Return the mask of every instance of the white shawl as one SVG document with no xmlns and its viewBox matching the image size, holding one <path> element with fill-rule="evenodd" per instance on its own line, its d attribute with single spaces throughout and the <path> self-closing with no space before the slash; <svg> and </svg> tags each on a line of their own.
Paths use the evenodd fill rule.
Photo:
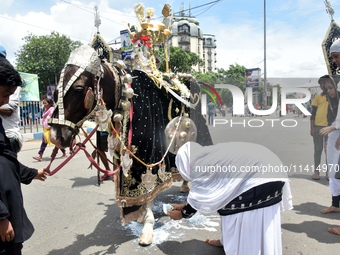
<svg viewBox="0 0 340 255">
<path fill-rule="evenodd" d="M 188 142 L 179 149 L 176 158 L 176 164 L 179 171 L 183 178 L 192 183 L 192 187 L 189 193 L 187 201 L 193 208 L 203 213 L 211 213 L 220 209 L 242 193 L 256 186 L 266 183 L 280 180 L 285 182 L 283 195 L 281 205 L 281 210 L 288 210 L 292 209 L 291 195 L 289 181 L 286 173 L 282 171 L 283 165 L 279 158 L 267 148 L 261 145 L 249 143 L 239 142 L 222 143 L 216 145 L 203 147 L 196 143 L 192 142 Z M 282 169 L 277 172 L 271 173 L 263 173 L 266 167 L 276 169 Z M 250 171 L 251 167 L 258 170 L 257 172 Z"/>
</svg>

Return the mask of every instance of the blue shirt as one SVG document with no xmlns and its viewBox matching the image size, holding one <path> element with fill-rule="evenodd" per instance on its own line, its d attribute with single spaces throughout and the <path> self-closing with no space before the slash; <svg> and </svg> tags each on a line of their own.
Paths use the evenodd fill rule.
<svg viewBox="0 0 340 255">
<path fill-rule="evenodd" d="M 207 108 L 208 106 L 209 114 L 214 114 L 214 110 L 215 106 L 213 102 L 209 102 L 211 103 L 208 103 Z"/>
</svg>

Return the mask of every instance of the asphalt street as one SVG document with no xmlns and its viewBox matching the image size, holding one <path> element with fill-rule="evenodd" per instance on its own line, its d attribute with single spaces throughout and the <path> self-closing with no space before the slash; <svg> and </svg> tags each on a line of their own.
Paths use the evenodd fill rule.
<svg viewBox="0 0 340 255">
<path fill-rule="evenodd" d="M 143 225 L 135 222 L 122 226 L 120 222 L 120 210 L 115 201 L 115 185 L 110 179 L 97 186 L 97 170 L 88 168 L 90 164 L 81 150 L 65 167 L 44 182 L 34 180 L 31 184 L 22 186 L 26 211 L 36 230 L 32 237 L 24 243 L 23 255 L 59 255 L 70 254 L 75 255 L 100 254 L 148 254 L 191 255 L 224 254 L 223 249 L 210 246 L 205 242 L 206 238 L 217 239 L 222 235 L 219 226 L 220 220 L 218 214 L 197 214 L 191 219 L 178 222 L 169 219 L 162 211 L 162 203 L 184 203 L 187 195 L 179 193 L 180 183 L 175 183 L 173 187 L 157 196 L 152 207 L 156 220 L 153 244 L 147 247 L 139 247 L 138 240 Z M 283 254 L 313 255 L 324 254 L 338 254 L 340 247 L 340 237 L 327 232 L 328 227 L 340 226 L 340 213 L 332 213 L 325 215 L 319 211 L 331 205 L 331 194 L 325 174 L 321 174 L 320 181 L 311 180 L 313 161 L 313 142 L 310 134 L 309 119 L 290 115 L 280 118 L 276 115 L 253 118 L 245 117 L 233 117 L 229 114 L 224 118 L 217 116 L 220 124 L 209 127 L 214 143 L 237 141 L 262 144 L 272 150 L 290 170 L 289 174 L 294 206 L 293 210 L 281 213 L 282 225 Z M 49 146 L 46 150 L 42 162 L 35 161 L 32 157 L 37 155 L 40 144 L 40 140 L 26 141 L 18 159 L 29 167 L 43 168 L 47 166 L 53 148 Z M 58 157 L 52 165 L 52 169 L 62 162 L 60 151 Z M 92 153 L 92 147 L 88 143 L 87 148 Z M 322 162 L 324 165 L 325 159 L 323 154 Z"/>
</svg>

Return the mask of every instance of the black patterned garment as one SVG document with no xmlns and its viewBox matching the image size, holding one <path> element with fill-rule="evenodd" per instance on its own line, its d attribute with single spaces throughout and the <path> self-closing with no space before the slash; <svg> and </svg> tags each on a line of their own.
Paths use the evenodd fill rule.
<svg viewBox="0 0 340 255">
<path fill-rule="evenodd" d="M 167 146 L 164 132 L 170 118 L 174 118 L 180 115 L 181 103 L 163 88 L 159 89 L 154 82 L 146 73 L 135 70 L 131 75 L 139 77 L 133 79 L 131 86 L 137 95 L 132 98 L 133 103 L 132 136 L 132 140 L 130 146 L 132 152 L 142 161 L 149 165 L 160 161 L 167 150 Z M 162 169 L 159 165 L 149 169 L 134 158 L 132 166 L 126 176 L 121 170 L 116 181 L 116 186 L 117 202 L 121 208 L 123 219 L 123 224 L 133 220 L 138 220 L 143 214 L 145 210 L 145 203 L 154 199 L 157 194 L 171 187 L 172 183 L 172 175 L 179 175 L 175 165 L 175 154 L 168 153 L 164 160 L 165 168 L 163 174 L 161 173 Z M 212 141 L 205 120 L 201 114 L 200 104 L 198 104 L 197 109 L 193 110 L 185 109 L 197 126 L 198 133 L 197 142 L 203 145 L 211 145 Z M 128 134 L 130 127 L 130 121 L 126 126 L 124 137 L 126 146 L 128 143 Z M 199 89 L 196 83 L 188 82 L 186 86 L 197 86 L 197 93 L 199 93 Z M 150 182 L 144 180 L 151 180 Z"/>
</svg>

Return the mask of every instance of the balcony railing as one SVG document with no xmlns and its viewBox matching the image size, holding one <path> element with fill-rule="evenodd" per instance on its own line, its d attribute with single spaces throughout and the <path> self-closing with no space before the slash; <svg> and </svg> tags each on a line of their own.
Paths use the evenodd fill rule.
<svg viewBox="0 0 340 255">
<path fill-rule="evenodd" d="M 190 31 L 187 29 L 179 29 L 178 32 L 180 34 L 190 34 Z"/>
<path fill-rule="evenodd" d="M 186 37 L 182 37 L 181 39 L 180 37 L 178 42 L 181 43 L 190 43 L 190 38 Z"/>
</svg>

